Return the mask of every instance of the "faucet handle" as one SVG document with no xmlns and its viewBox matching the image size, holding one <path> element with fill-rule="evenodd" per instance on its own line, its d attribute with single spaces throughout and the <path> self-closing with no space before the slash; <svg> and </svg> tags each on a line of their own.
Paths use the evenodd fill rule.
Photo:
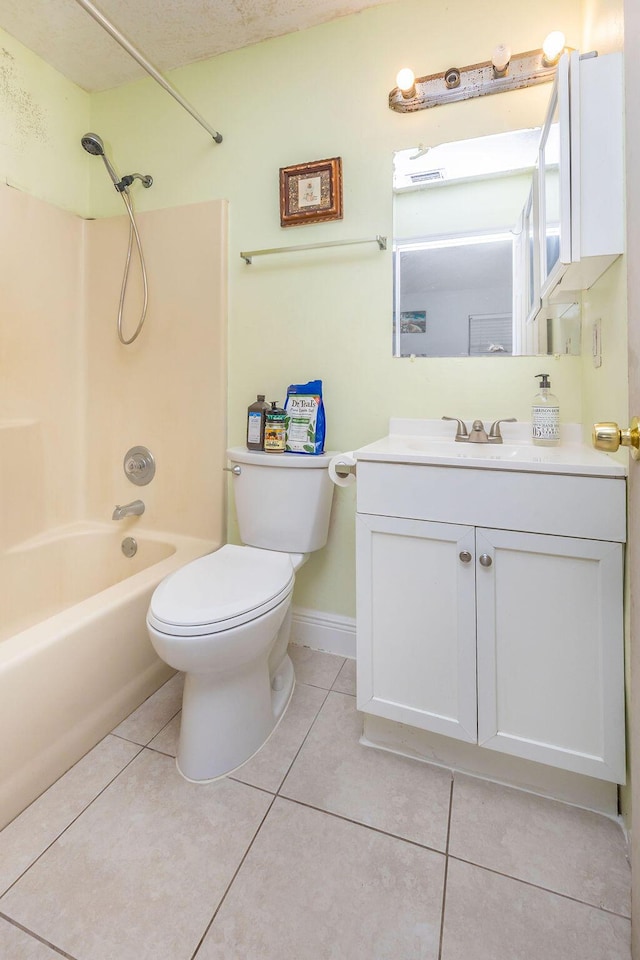
<svg viewBox="0 0 640 960">
<path fill-rule="evenodd" d="M 491 425 L 488 436 L 489 442 L 503 443 L 502 435 L 500 429 L 500 424 L 504 422 L 517 422 L 517 418 L 511 417 L 513 418 L 505 418 L 497 420 Z"/>
<path fill-rule="evenodd" d="M 441 419 L 449 421 L 456 421 L 458 425 L 457 430 L 455 437 L 456 441 L 466 440 L 468 437 L 468 431 L 466 425 L 460 418 L 446 416 L 442 416 Z"/>
</svg>

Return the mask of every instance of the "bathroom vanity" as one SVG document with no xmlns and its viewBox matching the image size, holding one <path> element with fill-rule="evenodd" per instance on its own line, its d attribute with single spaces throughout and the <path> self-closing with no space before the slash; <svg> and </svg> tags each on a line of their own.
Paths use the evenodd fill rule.
<svg viewBox="0 0 640 960">
<path fill-rule="evenodd" d="M 579 442 L 579 427 L 566 427 L 560 447 L 536 447 L 526 440 L 527 424 L 504 424 L 504 444 L 455 443 L 451 424 L 438 421 L 392 420 L 388 437 L 357 450 L 357 708 L 368 714 L 530 761 L 616 783 L 625 781 L 624 717 L 623 546 L 626 535 L 626 467 Z"/>
</svg>

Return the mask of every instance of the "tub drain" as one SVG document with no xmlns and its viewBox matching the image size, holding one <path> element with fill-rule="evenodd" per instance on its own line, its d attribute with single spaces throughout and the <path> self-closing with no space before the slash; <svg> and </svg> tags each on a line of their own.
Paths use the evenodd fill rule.
<svg viewBox="0 0 640 960">
<path fill-rule="evenodd" d="M 121 548 L 123 553 L 126 557 L 131 558 L 136 554 L 138 548 L 137 541 L 132 537 L 127 537 L 122 541 Z"/>
</svg>

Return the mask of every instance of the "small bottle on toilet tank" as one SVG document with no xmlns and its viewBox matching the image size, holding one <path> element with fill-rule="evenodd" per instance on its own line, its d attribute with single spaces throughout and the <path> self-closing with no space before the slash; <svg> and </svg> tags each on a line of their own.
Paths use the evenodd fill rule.
<svg viewBox="0 0 640 960">
<path fill-rule="evenodd" d="M 284 453 L 286 445 L 286 423 L 287 415 L 285 410 L 278 407 L 277 402 L 273 401 L 270 408 L 266 414 L 264 446 L 265 453 Z"/>
<path fill-rule="evenodd" d="M 246 444 L 248 449 L 253 450 L 264 450 L 265 420 L 266 412 L 269 408 L 269 404 L 265 400 L 265 395 L 257 395 L 256 401 L 248 407 L 247 418 L 247 433 Z"/>
</svg>

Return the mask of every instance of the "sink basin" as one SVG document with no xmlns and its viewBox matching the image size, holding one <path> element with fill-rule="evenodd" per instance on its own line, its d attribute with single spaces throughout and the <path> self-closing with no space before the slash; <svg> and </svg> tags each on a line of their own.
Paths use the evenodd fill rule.
<svg viewBox="0 0 640 960">
<path fill-rule="evenodd" d="M 511 444 L 486 444 L 457 442 L 447 439 L 396 435 L 391 435 L 386 439 L 391 441 L 390 446 L 395 445 L 400 449 L 404 446 L 408 450 L 430 456 L 452 456 L 457 458 L 506 460 L 516 458 L 521 451 L 519 446 Z"/>
<path fill-rule="evenodd" d="M 444 421 L 391 418 L 388 435 L 355 451 L 354 455 L 358 461 L 379 461 L 535 472 L 570 474 L 592 476 L 626 476 L 626 465 L 581 442 L 581 429 L 579 425 L 563 425 L 560 445 L 553 447 L 536 446 L 530 440 L 530 423 L 505 423 L 502 427 L 504 442 L 500 444 L 455 442 L 455 424 Z"/>
</svg>

